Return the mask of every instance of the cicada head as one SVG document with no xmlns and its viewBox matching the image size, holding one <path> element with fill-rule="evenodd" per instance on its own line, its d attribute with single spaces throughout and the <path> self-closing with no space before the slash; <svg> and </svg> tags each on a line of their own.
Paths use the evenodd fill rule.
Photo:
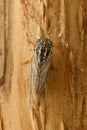
<svg viewBox="0 0 87 130">
<path fill-rule="evenodd" d="M 51 40 L 47 38 L 42 38 L 37 40 L 36 49 L 36 53 L 38 64 L 40 67 L 45 63 L 50 56 L 51 52 L 52 44 Z"/>
</svg>

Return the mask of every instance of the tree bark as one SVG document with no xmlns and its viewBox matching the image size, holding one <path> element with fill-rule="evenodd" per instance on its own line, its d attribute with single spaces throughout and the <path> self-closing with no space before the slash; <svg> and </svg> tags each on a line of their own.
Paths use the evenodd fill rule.
<svg viewBox="0 0 87 130">
<path fill-rule="evenodd" d="M 36 0 L 2 0 L 0 2 L 0 30 L 1 34 L 0 41 L 0 130 L 86 130 L 87 128 L 87 82 L 87 62 L 86 58 L 87 52 L 87 47 L 86 43 L 87 39 L 87 6 L 86 0 Z M 51 59 L 52 59 L 50 68 L 45 84 L 45 91 L 41 98 L 39 110 L 37 114 L 33 116 L 33 110 L 30 105 L 30 78 L 31 74 L 30 67 L 31 69 L 31 64 L 30 60 L 34 53 L 36 42 L 36 40 L 43 36 L 51 39 L 53 43 L 52 54 Z"/>
</svg>

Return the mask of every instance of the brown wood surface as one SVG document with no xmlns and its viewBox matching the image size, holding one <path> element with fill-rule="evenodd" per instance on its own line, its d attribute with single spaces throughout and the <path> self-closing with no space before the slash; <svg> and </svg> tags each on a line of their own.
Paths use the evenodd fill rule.
<svg viewBox="0 0 87 130">
<path fill-rule="evenodd" d="M 0 130 L 87 130 L 87 57 L 87 35 L 87 0 L 25 0 L 0 0 L 0 62 Z M 51 65 L 47 79 L 45 85 L 45 92 L 41 98 L 41 104 L 39 110 L 37 114 L 33 116 L 33 109 L 30 109 L 30 105 L 29 101 L 30 95 L 30 68 L 31 64 L 30 59 L 32 59 L 34 52 L 36 41 L 40 36 L 44 36 L 50 38 L 53 42 L 52 54 L 51 61 Z"/>
</svg>

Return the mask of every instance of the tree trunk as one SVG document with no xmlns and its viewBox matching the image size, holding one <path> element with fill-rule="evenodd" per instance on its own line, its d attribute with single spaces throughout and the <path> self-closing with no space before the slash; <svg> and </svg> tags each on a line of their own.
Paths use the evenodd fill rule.
<svg viewBox="0 0 87 130">
<path fill-rule="evenodd" d="M 0 41 L 0 130 L 87 130 L 87 69 L 87 47 L 86 43 L 87 39 L 87 4 L 86 0 L 36 0 L 0 0 L 0 30 L 1 34 Z M 41 37 L 46 37 L 52 40 L 53 43 L 51 59 L 51 65 L 45 84 L 45 91 L 41 97 L 40 104 L 38 112 L 32 108 L 31 109 L 30 102 L 30 85 L 31 69 L 31 64 L 30 60 L 32 56 L 33 58 L 36 42 L 36 40 Z"/>
</svg>

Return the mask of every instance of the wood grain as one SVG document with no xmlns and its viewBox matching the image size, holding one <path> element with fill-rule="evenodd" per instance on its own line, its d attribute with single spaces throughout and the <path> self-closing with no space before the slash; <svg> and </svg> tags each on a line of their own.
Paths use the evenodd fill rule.
<svg viewBox="0 0 87 130">
<path fill-rule="evenodd" d="M 4 17 L 5 19 L 4 5 L 4 1 L 2 0 L 0 2 L 0 85 L 4 82 L 5 74 L 5 28 L 4 30 L 5 26 L 3 25 L 5 25 L 5 21 Z"/>
</svg>

